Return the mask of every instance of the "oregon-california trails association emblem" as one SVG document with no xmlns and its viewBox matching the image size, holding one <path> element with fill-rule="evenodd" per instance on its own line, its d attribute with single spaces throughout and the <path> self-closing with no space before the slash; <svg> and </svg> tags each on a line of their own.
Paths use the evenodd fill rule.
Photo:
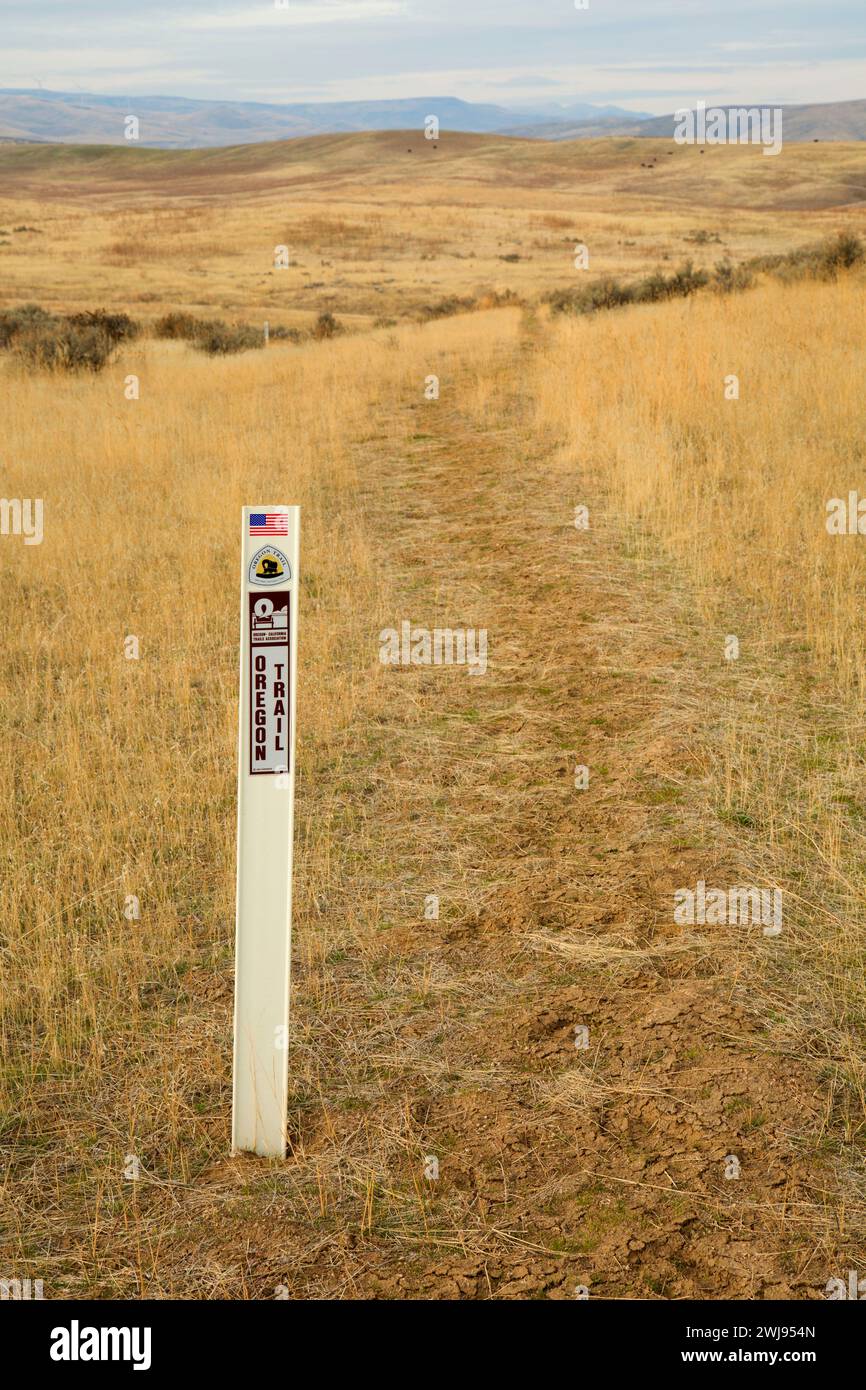
<svg viewBox="0 0 866 1390">
<path fill-rule="evenodd" d="M 282 551 L 275 547 L 267 546 L 256 552 L 249 565 L 249 580 L 251 584 L 267 586 L 288 583 L 291 579 L 291 568 L 288 560 Z"/>
</svg>

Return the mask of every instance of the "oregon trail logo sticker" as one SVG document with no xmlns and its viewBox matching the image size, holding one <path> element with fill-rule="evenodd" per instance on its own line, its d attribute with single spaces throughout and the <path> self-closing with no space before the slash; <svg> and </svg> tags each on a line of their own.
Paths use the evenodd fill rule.
<svg viewBox="0 0 866 1390">
<path fill-rule="evenodd" d="M 257 585 L 267 585 L 287 584 L 291 579 L 291 567 L 284 553 L 276 547 L 266 546 L 256 552 L 249 565 L 249 583 Z"/>
</svg>

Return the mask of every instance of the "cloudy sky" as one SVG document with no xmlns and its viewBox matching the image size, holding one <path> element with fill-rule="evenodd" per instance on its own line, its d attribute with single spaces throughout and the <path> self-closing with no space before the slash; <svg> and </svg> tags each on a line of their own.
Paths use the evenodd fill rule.
<svg viewBox="0 0 866 1390">
<path fill-rule="evenodd" d="M 662 113 L 703 98 L 714 105 L 747 100 L 773 104 L 866 98 L 866 0 L 589 0 L 589 9 L 577 10 L 573 0 L 171 0 L 0 0 L 0 86 L 91 92 L 122 96 L 153 94 L 272 102 L 364 99 L 445 95 L 517 105 L 585 100 Z"/>
</svg>

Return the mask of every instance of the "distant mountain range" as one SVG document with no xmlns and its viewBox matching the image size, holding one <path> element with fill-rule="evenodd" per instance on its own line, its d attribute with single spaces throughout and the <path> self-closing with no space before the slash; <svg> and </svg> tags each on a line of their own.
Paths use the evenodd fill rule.
<svg viewBox="0 0 866 1390">
<path fill-rule="evenodd" d="M 0 89 L 0 140 L 87 144 L 133 144 L 125 138 L 125 118 L 135 116 L 139 123 L 138 145 L 159 148 L 202 148 L 280 140 L 294 137 L 373 130 L 423 129 L 426 117 L 436 115 L 443 133 L 452 130 L 484 134 L 493 133 L 559 140 L 614 135 L 670 137 L 674 129 L 674 115 L 658 117 L 613 106 L 596 106 L 588 103 L 544 104 L 529 109 L 468 102 L 448 96 L 375 101 L 278 104 L 208 100 L 155 96 L 122 97 L 28 89 Z M 784 107 L 784 138 L 792 140 L 866 140 L 866 100 Z"/>
<path fill-rule="evenodd" d="M 619 107 L 599 107 L 577 102 L 562 108 L 548 106 L 531 111 L 463 101 L 450 97 L 349 102 L 272 104 L 251 102 L 211 101 L 162 96 L 108 97 L 85 93 L 51 92 L 39 89 L 0 89 L 0 138 L 65 143 L 127 144 L 123 120 L 133 114 L 139 121 L 139 145 L 164 148 L 197 148 L 276 140 L 309 135 L 347 133 L 368 130 L 422 129 L 427 115 L 437 115 L 441 128 L 477 133 L 503 133 L 522 123 L 595 119 L 640 120 L 646 113 L 633 114 Z"/>
<path fill-rule="evenodd" d="M 866 140 L 866 99 L 840 102 L 783 106 L 783 138 L 794 143 L 816 140 L 849 142 Z M 653 138 L 671 138 L 677 122 L 674 113 L 659 117 L 631 117 L 625 120 L 614 115 L 590 118 L 582 117 L 569 123 L 558 118 L 542 123 L 532 120 L 513 126 L 508 133 L 531 137 L 558 140 L 589 138 L 605 135 L 623 135 Z M 762 102 L 729 104 L 740 106 L 761 106 Z"/>
</svg>

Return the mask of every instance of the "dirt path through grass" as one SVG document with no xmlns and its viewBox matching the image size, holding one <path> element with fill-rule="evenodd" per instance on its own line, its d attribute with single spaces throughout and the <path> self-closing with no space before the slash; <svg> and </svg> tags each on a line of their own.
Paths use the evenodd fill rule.
<svg viewBox="0 0 866 1390">
<path fill-rule="evenodd" d="M 303 598 L 288 1162 L 227 1157 L 232 980 L 229 860 L 234 796 L 228 764 L 212 785 L 214 878 L 199 906 L 181 880 L 167 897 L 173 914 L 197 924 L 190 941 L 148 963 L 148 1009 L 130 1052 L 107 1058 L 96 1078 L 72 1070 L 51 1085 L 52 1119 L 12 1119 L 20 1158 L 5 1206 L 10 1267 L 46 1279 L 52 1297 L 527 1298 L 708 1298 L 820 1298 L 829 1278 L 857 1266 L 851 1201 L 840 1190 L 832 1090 L 800 1045 L 784 1046 L 752 987 L 766 958 L 787 947 L 751 926 L 679 928 L 672 917 L 677 889 L 755 882 L 743 828 L 725 823 L 715 772 L 725 706 L 754 686 L 747 661 L 734 672 L 676 572 L 641 558 L 602 499 L 587 492 L 578 460 L 562 462 L 527 423 L 526 366 L 542 331 L 507 313 L 378 341 L 372 367 L 382 398 L 354 445 L 360 490 L 345 460 L 329 474 L 326 435 L 317 446 L 323 501 L 310 511 Z M 489 668 L 379 665 L 379 632 L 402 625 L 487 630 Z M 142 1154 L 141 1180 L 127 1181 L 117 1157 Z M 354 374 L 325 378 L 336 409 Z M 336 703 L 333 720 L 311 718 L 312 695 Z M 423 377 L 441 373 L 441 399 L 423 399 Z M 273 359 L 291 390 L 298 361 Z M 811 985 L 789 967 L 792 989 L 805 999 Z M 322 536 L 344 564 L 322 564 Z M 589 529 L 573 525 L 579 504 L 589 506 Z M 589 768 L 588 788 L 575 786 L 576 766 Z"/>
<path fill-rule="evenodd" d="M 708 691 L 722 676 L 673 576 L 629 559 L 610 521 L 581 490 L 579 470 L 567 475 L 527 448 L 512 401 L 500 398 L 484 431 L 455 405 L 474 383 L 451 381 L 439 402 L 414 404 L 408 449 L 393 449 L 384 480 L 367 486 L 381 554 L 401 603 L 384 625 L 488 629 L 487 674 L 433 667 L 384 668 L 382 715 L 373 739 L 357 731 L 368 765 L 364 822 L 369 865 L 382 865 L 379 926 L 363 978 L 346 964 L 333 1065 L 350 1034 L 354 1061 L 340 1076 L 353 1121 L 369 1142 L 369 1221 L 340 1261 L 339 1289 L 361 1295 L 424 1297 L 573 1297 L 579 1285 L 604 1298 L 816 1298 L 843 1256 L 830 1169 L 813 1155 L 822 1124 L 822 1096 L 813 1071 L 776 1056 L 748 1010 L 748 976 L 772 943 L 754 926 L 680 928 L 673 923 L 674 891 L 703 881 L 726 887 L 741 882 L 734 847 L 717 834 L 703 748 Z M 333 1140 L 309 1110 L 298 1116 L 298 1145 L 308 1163 Z M 590 505 L 589 530 L 572 524 L 578 503 Z M 427 894 L 439 897 L 439 920 L 423 919 Z M 379 982 L 377 1003 L 364 998 L 371 968 Z M 575 766 L 589 767 L 589 789 L 575 787 Z M 439 1160 L 438 1181 L 421 1175 L 430 1156 Z M 381 467 L 382 439 L 370 442 Z"/>
</svg>

